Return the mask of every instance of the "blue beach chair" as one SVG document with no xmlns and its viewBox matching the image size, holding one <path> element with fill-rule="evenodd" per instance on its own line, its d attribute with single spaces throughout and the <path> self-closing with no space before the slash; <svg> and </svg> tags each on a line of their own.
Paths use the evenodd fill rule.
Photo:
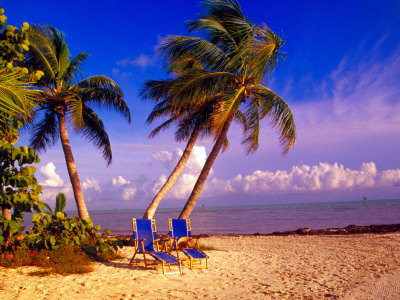
<svg viewBox="0 0 400 300">
<path fill-rule="evenodd" d="M 155 265 L 156 266 L 160 264 L 162 265 L 163 274 L 169 274 L 178 273 L 178 272 L 165 272 L 165 265 L 171 270 L 171 264 L 176 264 L 179 266 L 179 273 L 182 275 L 181 266 L 181 262 L 174 256 L 167 253 L 168 252 L 159 251 L 159 248 L 156 230 L 155 220 L 151 220 L 139 219 L 132 218 L 133 233 L 135 248 L 135 252 L 129 264 L 131 265 L 135 264 L 139 264 L 144 262 L 145 267 L 151 266 Z M 135 258 L 137 254 L 143 254 L 143 260 L 139 260 Z M 154 258 L 154 260 L 148 260 L 145 255 L 147 254 Z M 164 247 L 160 250 L 164 250 L 165 245 Z"/>
<path fill-rule="evenodd" d="M 168 219 L 169 229 L 169 233 L 172 243 L 172 249 L 176 251 L 179 259 L 178 251 L 183 252 L 186 256 L 186 258 L 182 259 L 184 262 L 189 261 L 190 269 L 208 269 L 208 256 L 204 252 L 200 250 L 199 245 L 197 240 L 192 239 L 190 220 L 188 219 Z M 206 259 L 205 260 L 205 266 L 202 265 L 202 260 Z"/>
</svg>

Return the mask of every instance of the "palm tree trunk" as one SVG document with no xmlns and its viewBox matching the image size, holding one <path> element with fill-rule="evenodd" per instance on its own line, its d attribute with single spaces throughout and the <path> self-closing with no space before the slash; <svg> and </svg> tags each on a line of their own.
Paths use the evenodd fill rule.
<svg viewBox="0 0 400 300">
<path fill-rule="evenodd" d="M 179 219 L 187 219 L 190 215 L 193 210 L 203 188 L 212 166 L 220 151 L 223 145 L 227 135 L 230 126 L 234 116 L 233 113 L 227 120 L 224 125 L 222 130 L 215 143 L 212 149 L 197 180 L 195 185 L 189 198 L 179 216 Z"/>
<path fill-rule="evenodd" d="M 156 195 L 147 209 L 143 217 L 145 219 L 152 219 L 161 201 L 168 191 L 172 188 L 179 176 L 183 170 L 190 156 L 192 150 L 198 137 L 200 130 L 195 129 L 192 133 L 187 144 L 182 156 L 181 157 L 172 173 L 171 173 L 169 177 L 162 187 Z"/>
<path fill-rule="evenodd" d="M 56 113 L 59 121 L 59 128 L 61 140 L 62 145 L 65 157 L 67 167 L 74 194 L 79 216 L 81 219 L 85 219 L 90 218 L 85 204 L 78 174 L 74 158 L 72 152 L 69 139 L 65 119 L 65 115 L 62 113 Z"/>
</svg>

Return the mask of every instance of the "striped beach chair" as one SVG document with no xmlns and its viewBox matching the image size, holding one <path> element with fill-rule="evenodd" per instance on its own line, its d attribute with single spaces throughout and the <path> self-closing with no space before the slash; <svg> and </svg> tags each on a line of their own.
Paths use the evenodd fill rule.
<svg viewBox="0 0 400 300">
<path fill-rule="evenodd" d="M 159 266 L 161 263 L 163 274 L 171 274 L 178 273 L 182 274 L 181 266 L 181 262 L 174 256 L 162 250 L 165 250 L 165 246 L 159 252 L 159 246 L 157 237 L 155 219 L 149 220 L 132 218 L 133 233 L 135 252 L 129 264 L 132 265 L 144 264 L 146 268 L 149 266 Z M 179 268 L 179 272 L 166 272 L 164 267 L 168 267 L 170 271 L 172 264 L 177 264 Z M 140 260 L 135 257 L 139 254 L 143 254 L 143 260 Z M 149 256 L 153 258 L 152 260 L 148 260 Z"/>
<path fill-rule="evenodd" d="M 190 269 L 208 269 L 208 256 L 201 249 L 200 251 L 198 240 L 192 239 L 190 220 L 188 219 L 168 219 L 169 231 L 169 235 L 171 239 L 172 243 L 172 249 L 176 251 L 179 260 L 179 252 L 183 252 L 186 257 L 181 260 L 185 263 L 189 263 Z M 205 266 L 201 263 L 205 260 Z"/>
</svg>

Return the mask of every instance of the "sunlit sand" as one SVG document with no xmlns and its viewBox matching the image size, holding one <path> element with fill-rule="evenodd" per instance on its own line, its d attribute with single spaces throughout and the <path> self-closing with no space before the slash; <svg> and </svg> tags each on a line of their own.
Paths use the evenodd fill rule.
<svg viewBox="0 0 400 300">
<path fill-rule="evenodd" d="M 210 257 L 208 270 L 190 270 L 185 266 L 183 275 L 162 275 L 162 271 L 128 266 L 129 259 L 133 253 L 133 247 L 124 247 L 121 252 L 125 259 L 109 263 L 95 263 L 95 271 L 89 274 L 64 276 L 56 275 L 41 277 L 30 275 L 36 267 L 24 267 L 13 270 L 0 268 L 0 299 L 77 299 L 207 299 L 400 299 L 400 233 L 378 235 L 304 236 L 214 236 L 200 239 L 201 245 L 214 247 L 219 250 L 206 250 Z"/>
</svg>

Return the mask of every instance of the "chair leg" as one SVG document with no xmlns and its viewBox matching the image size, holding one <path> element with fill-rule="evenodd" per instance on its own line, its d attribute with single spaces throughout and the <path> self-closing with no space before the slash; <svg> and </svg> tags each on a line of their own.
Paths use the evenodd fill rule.
<svg viewBox="0 0 400 300">
<path fill-rule="evenodd" d="M 129 264 L 133 264 L 132 263 L 137 253 L 137 249 L 136 249 L 134 254 L 132 258 L 131 259 Z"/>
<path fill-rule="evenodd" d="M 182 273 L 181 266 L 181 262 L 178 260 L 179 261 L 178 266 L 179 264 L 179 271 L 181 275 Z"/>
</svg>

